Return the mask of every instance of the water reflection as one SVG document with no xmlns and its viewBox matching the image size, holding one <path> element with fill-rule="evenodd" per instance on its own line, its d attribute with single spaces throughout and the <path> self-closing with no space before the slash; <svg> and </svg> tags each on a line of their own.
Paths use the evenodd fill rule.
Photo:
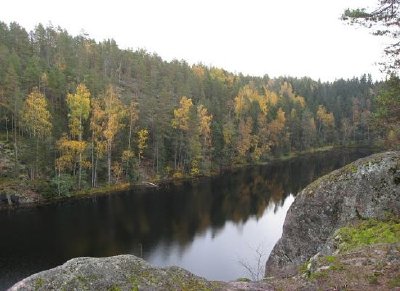
<svg viewBox="0 0 400 291">
<path fill-rule="evenodd" d="M 263 216 L 259 218 L 252 216 L 244 222 L 236 223 L 229 221 L 225 224 L 223 230 L 217 231 L 210 229 L 202 233 L 197 235 L 192 243 L 188 244 L 184 251 L 179 245 L 172 244 L 167 246 L 162 242 L 158 243 L 154 250 L 145 259 L 156 265 L 164 266 L 173 265 L 178 265 L 190 270 L 195 273 L 210 279 L 217 280 L 232 280 L 244 276 L 249 277 L 246 271 L 240 263 L 245 261 L 251 266 L 257 268 L 257 250 L 261 251 L 263 257 L 262 264 L 262 268 L 277 239 L 281 236 L 283 220 L 290 205 L 293 202 L 294 198 L 291 194 L 285 201 L 283 205 L 274 214 L 273 207 L 268 207 Z"/>
<path fill-rule="evenodd" d="M 175 264 L 186 268 L 197 274 L 213 279 L 229 280 L 244 275 L 244 271 L 238 263 L 239 259 L 252 257 L 252 247 L 262 242 L 268 255 L 280 234 L 285 214 L 293 198 L 291 193 L 295 193 L 317 177 L 360 157 L 369 154 L 369 150 L 359 151 L 345 151 L 340 151 L 297 158 L 289 161 L 273 163 L 267 166 L 251 167 L 228 172 L 218 177 L 177 184 L 167 184 L 158 189 L 135 189 L 131 191 L 32 209 L 0 212 L 0 219 L 2 226 L 0 244 L 0 290 L 29 274 L 61 264 L 72 257 L 83 256 L 108 256 L 125 253 L 139 254 L 153 263 L 160 265 Z"/>
</svg>

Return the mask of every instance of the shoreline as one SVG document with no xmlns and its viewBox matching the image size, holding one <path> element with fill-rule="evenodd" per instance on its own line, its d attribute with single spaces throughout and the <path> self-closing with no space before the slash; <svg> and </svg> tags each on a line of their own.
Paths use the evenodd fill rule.
<svg viewBox="0 0 400 291">
<path fill-rule="evenodd" d="M 337 150 L 368 149 L 375 151 L 379 151 L 381 147 L 371 146 L 324 146 L 326 147 L 317 148 L 305 151 L 297 152 L 292 152 L 287 155 L 273 156 L 262 162 L 234 165 L 228 168 L 222 168 L 217 172 L 210 173 L 209 175 L 202 175 L 193 177 L 187 176 L 180 178 L 173 178 L 173 177 L 150 181 L 144 181 L 137 183 L 131 183 L 127 182 L 110 185 L 106 185 L 95 188 L 91 188 L 72 192 L 70 196 L 55 197 L 49 199 L 41 198 L 38 200 L 33 202 L 13 204 L 6 204 L 0 205 L 0 211 L 14 211 L 20 209 L 28 209 L 44 207 L 51 204 L 60 204 L 78 200 L 98 197 L 136 189 L 155 189 L 171 183 L 181 183 L 215 177 L 222 174 L 249 167 L 266 166 L 273 163 L 286 161 L 291 159 L 333 151 Z M 0 190 L 2 185 L 0 183 Z"/>
</svg>

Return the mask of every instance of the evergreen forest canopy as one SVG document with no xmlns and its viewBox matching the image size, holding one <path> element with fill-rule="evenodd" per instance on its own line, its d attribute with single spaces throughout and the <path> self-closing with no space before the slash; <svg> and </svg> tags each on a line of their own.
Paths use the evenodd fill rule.
<svg viewBox="0 0 400 291">
<path fill-rule="evenodd" d="M 121 50 L 113 39 L 97 42 L 86 35 L 72 36 L 59 27 L 39 25 L 29 33 L 16 23 L 0 23 L 0 139 L 5 141 L 3 147 L 9 146 L 13 162 L 12 166 L 0 164 L 0 176 L 47 181 L 58 195 L 66 195 L 69 191 L 106 184 L 163 178 L 205 175 L 236 165 L 266 161 L 272 156 L 287 154 L 330 145 L 370 144 L 382 138 L 383 133 L 377 125 L 370 122 L 375 110 L 374 98 L 379 85 L 366 75 L 348 80 L 325 82 L 287 77 L 276 78 L 247 76 L 231 73 L 219 68 L 193 65 L 177 60 L 166 62 L 156 55 L 142 50 Z"/>
</svg>

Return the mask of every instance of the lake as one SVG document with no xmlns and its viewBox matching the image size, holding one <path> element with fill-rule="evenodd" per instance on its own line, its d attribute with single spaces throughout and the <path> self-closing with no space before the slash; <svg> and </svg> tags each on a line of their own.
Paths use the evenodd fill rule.
<svg viewBox="0 0 400 291">
<path fill-rule="evenodd" d="M 232 280 L 242 277 L 252 278 L 263 274 L 263 267 L 274 245 L 281 235 L 285 215 L 297 192 L 317 178 L 358 158 L 371 154 L 371 149 L 342 149 L 333 151 L 303 156 L 284 161 L 274 162 L 267 165 L 248 167 L 225 172 L 219 176 L 175 183 L 168 183 L 157 188 L 140 188 L 122 192 L 42 206 L 28 209 L 5 210 L 0 212 L 1 233 L 0 242 L 0 290 L 6 289 L 19 280 L 36 272 L 54 267 L 63 263 L 70 258 L 82 256 L 101 257 L 128 253 L 138 255 L 154 265 L 162 266 L 175 265 L 180 266 L 198 275 L 213 280 Z"/>
</svg>

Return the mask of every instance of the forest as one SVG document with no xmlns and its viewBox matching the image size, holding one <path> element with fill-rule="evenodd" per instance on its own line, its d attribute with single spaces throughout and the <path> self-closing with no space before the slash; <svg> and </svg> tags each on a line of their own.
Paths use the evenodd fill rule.
<svg viewBox="0 0 400 291">
<path fill-rule="evenodd" d="M 29 181 L 46 188 L 48 197 L 70 195 L 74 191 L 114 184 L 208 175 L 237 166 L 265 162 L 272 158 L 329 146 L 386 144 L 390 146 L 392 131 L 385 130 L 376 120 L 378 110 L 376 94 L 384 84 L 373 80 L 370 75 L 325 82 L 308 78 L 281 77 L 277 78 L 248 76 L 231 73 L 223 69 L 199 64 L 191 65 L 182 60 L 165 61 L 157 55 L 143 50 L 120 49 L 113 39 L 97 42 L 85 34 L 73 36 L 60 27 L 37 25 L 33 31 L 28 32 L 17 23 L 0 23 L 0 154 L 0 179 L 7 180 Z"/>
</svg>

